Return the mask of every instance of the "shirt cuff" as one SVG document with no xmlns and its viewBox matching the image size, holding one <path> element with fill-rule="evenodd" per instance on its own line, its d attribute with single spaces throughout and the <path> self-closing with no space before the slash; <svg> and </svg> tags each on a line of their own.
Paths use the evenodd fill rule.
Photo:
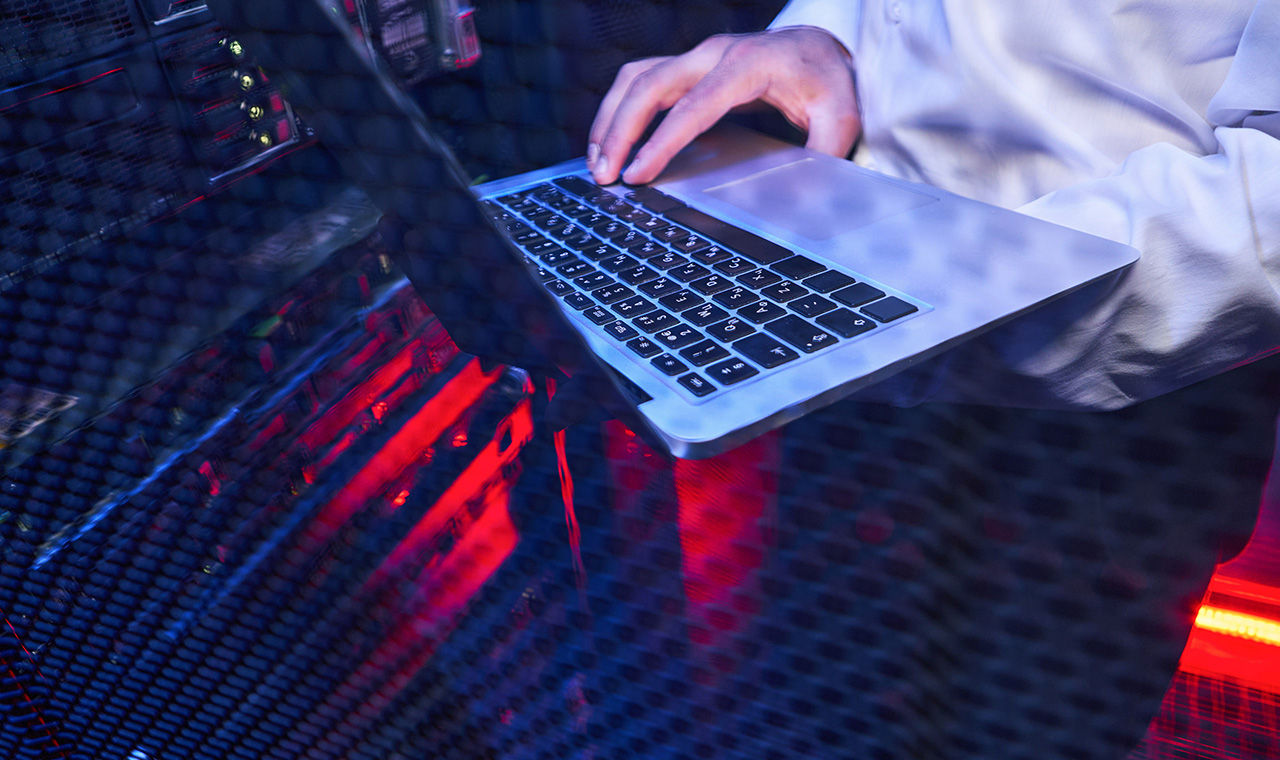
<svg viewBox="0 0 1280 760">
<path fill-rule="evenodd" d="M 790 26 L 814 26 L 828 31 L 856 58 L 856 44 L 862 8 L 862 3 L 851 0 L 836 2 L 829 0 L 792 0 L 769 25 L 769 30 Z"/>
</svg>

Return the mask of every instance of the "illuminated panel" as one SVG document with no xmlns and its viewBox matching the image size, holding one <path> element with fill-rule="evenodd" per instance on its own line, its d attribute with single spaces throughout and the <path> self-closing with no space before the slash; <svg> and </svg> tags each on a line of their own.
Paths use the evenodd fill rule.
<svg viewBox="0 0 1280 760">
<path fill-rule="evenodd" d="M 1256 616 L 1208 606 L 1202 606 L 1197 616 L 1195 625 L 1202 629 L 1244 638 L 1275 646 L 1280 644 L 1280 623 Z"/>
<path fill-rule="evenodd" d="M 1275 587 L 1219 573 L 1211 581 L 1204 603 L 1199 610 L 1180 663 L 1180 670 L 1195 675 L 1229 679 L 1270 692 L 1280 692 L 1280 617 L 1276 603 L 1280 593 Z"/>
</svg>

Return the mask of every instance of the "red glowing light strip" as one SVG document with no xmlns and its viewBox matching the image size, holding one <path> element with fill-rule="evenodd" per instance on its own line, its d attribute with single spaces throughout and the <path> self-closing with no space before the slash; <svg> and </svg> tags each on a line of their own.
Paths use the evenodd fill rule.
<svg viewBox="0 0 1280 760">
<path fill-rule="evenodd" d="M 312 525 L 310 539 L 323 542 L 410 464 L 429 446 L 499 377 L 501 369 L 486 374 L 481 371 L 478 360 L 473 359 L 395 435 L 363 469 L 325 506 Z"/>
<path fill-rule="evenodd" d="M 371 574 L 364 593 L 369 594 L 399 572 L 401 568 L 420 556 L 442 531 L 458 510 L 465 506 L 466 500 L 481 490 L 481 485 L 504 466 L 515 460 L 516 456 L 533 436 L 531 405 L 527 400 L 520 403 L 509 419 L 511 442 L 505 450 L 499 446 L 501 435 L 496 436 L 439 498 L 412 529 L 388 555 L 379 568 Z"/>
<path fill-rule="evenodd" d="M 45 92 L 7 106 L 0 108 L 0 113 L 48 96 L 83 86 L 100 79 L 123 70 L 123 66 L 106 71 L 77 83 L 68 85 Z"/>
<path fill-rule="evenodd" d="M 339 431 L 348 425 L 367 404 L 378 398 L 402 376 L 412 370 L 416 341 L 407 346 L 375 372 L 369 379 L 359 385 L 334 405 L 302 434 L 301 443 L 314 451 L 330 442 Z"/>
<path fill-rule="evenodd" d="M 1273 646 L 1280 646 L 1280 622 L 1258 616 L 1206 605 L 1200 608 L 1195 623 L 1197 628 L 1242 638 Z"/>
</svg>

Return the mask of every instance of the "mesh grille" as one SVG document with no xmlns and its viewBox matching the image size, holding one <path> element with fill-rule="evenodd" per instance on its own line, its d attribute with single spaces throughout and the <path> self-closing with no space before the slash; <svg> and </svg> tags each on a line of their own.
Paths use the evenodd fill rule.
<svg viewBox="0 0 1280 760">
<path fill-rule="evenodd" d="M 128 120 L 101 125 L 76 136 L 18 154 L 0 166 L 0 269 L 11 277 L 5 287 L 14 285 L 77 253 L 77 243 L 91 243 L 87 236 L 110 237 L 113 230 L 131 218 L 154 216 L 160 209 L 154 204 L 177 189 L 179 176 L 180 138 L 170 125 L 157 118 L 136 115 Z"/>
<path fill-rule="evenodd" d="M 5 0 L 0 6 L 0 81 L 9 81 L 33 67 L 53 61 L 72 63 L 90 53 L 101 52 L 116 44 L 133 38 L 137 33 L 128 2 L 101 2 L 94 0 L 56 0 L 52 2 L 37 2 L 30 0 Z"/>
</svg>

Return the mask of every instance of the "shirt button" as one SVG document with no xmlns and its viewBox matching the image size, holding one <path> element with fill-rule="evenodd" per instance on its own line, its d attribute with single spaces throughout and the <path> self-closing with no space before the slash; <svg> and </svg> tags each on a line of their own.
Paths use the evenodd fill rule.
<svg viewBox="0 0 1280 760">
<path fill-rule="evenodd" d="M 903 12 L 902 3 L 896 0 L 888 5 L 888 19 L 894 23 L 900 23 L 903 16 Z"/>
</svg>

